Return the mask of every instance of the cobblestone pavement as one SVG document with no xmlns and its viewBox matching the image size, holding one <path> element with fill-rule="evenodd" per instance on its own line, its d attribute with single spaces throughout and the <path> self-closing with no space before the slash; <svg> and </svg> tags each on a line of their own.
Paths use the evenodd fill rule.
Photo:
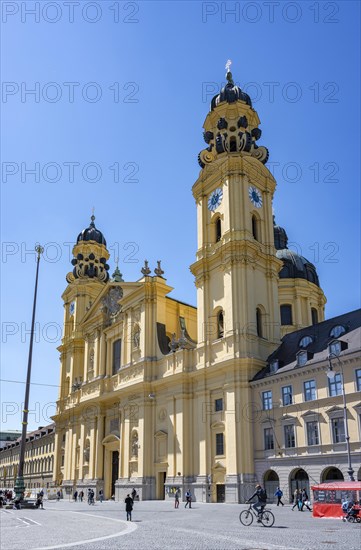
<svg viewBox="0 0 361 550">
<path fill-rule="evenodd" d="M 71 548 L 75 550 L 111 550 L 115 549 L 150 550 L 157 549 L 198 550 L 304 550 L 333 549 L 361 550 L 361 524 L 345 524 L 339 519 L 314 519 L 311 513 L 292 511 L 290 506 L 278 507 L 269 505 L 277 520 L 271 529 L 255 523 L 247 528 L 239 522 L 239 513 L 246 505 L 193 503 L 190 510 L 181 503 L 178 510 L 173 509 L 173 502 L 155 501 L 135 502 L 132 521 L 127 523 L 123 503 L 107 502 L 97 503 L 93 506 L 83 503 L 44 501 L 45 510 L 0 510 L 1 550 L 40 550 L 60 548 Z"/>
</svg>

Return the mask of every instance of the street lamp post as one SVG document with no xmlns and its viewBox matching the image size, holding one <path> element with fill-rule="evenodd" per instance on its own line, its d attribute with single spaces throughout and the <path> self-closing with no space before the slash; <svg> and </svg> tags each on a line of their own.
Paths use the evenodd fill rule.
<svg viewBox="0 0 361 550">
<path fill-rule="evenodd" d="M 44 248 L 38 245 L 34 248 L 37 253 L 37 260 L 35 285 L 34 294 L 32 316 L 29 351 L 26 383 L 22 427 L 22 435 L 20 445 L 19 465 L 18 472 L 14 488 L 16 496 L 16 500 L 20 502 L 24 499 L 25 486 L 24 479 L 24 466 L 25 452 L 28 417 L 28 412 L 30 388 L 32 357 L 34 335 L 35 319 L 38 280 L 40 257 L 44 250 Z"/>
<path fill-rule="evenodd" d="M 352 467 L 351 455 L 350 442 L 350 438 L 348 428 L 347 410 L 346 403 L 346 396 L 344 382 L 344 373 L 342 363 L 338 355 L 340 352 L 348 347 L 347 343 L 335 340 L 329 344 L 328 365 L 330 366 L 328 367 L 327 376 L 331 381 L 335 378 L 336 372 L 333 370 L 332 359 L 336 359 L 341 371 L 341 384 L 343 400 L 343 408 L 344 426 L 348 460 L 348 473 L 350 481 L 355 481 L 354 476 L 354 471 Z"/>
</svg>

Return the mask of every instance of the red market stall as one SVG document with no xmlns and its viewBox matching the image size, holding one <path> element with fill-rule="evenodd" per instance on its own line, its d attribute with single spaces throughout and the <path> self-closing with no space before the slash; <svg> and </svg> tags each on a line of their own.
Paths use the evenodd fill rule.
<svg viewBox="0 0 361 550">
<path fill-rule="evenodd" d="M 361 481 L 337 481 L 333 482 L 327 482 L 312 486 L 313 494 L 313 517 L 323 517 L 340 518 L 344 516 L 341 508 L 342 504 L 345 500 L 351 500 L 354 502 L 359 502 L 361 497 Z"/>
</svg>

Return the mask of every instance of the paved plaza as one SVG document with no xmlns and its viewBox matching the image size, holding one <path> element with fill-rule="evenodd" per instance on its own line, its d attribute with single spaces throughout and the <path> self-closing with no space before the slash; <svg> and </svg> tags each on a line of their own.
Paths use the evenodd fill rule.
<svg viewBox="0 0 361 550">
<path fill-rule="evenodd" d="M 314 519 L 311 513 L 292 511 L 290 504 L 283 507 L 270 506 L 277 520 L 272 528 L 266 528 L 256 523 L 249 527 L 242 526 L 238 518 L 245 505 L 192 503 L 192 509 L 186 509 L 181 502 L 179 509 L 175 510 L 172 502 L 156 501 L 135 502 L 132 521 L 127 523 L 123 503 L 113 502 L 96 503 L 93 507 L 84 503 L 44 501 L 44 510 L 0 510 L 1 528 L 1 550 L 42 550 L 60 548 L 112 550 L 117 549 L 148 550 L 156 549 L 263 550 L 323 549 L 327 548 L 359 550 L 361 545 L 361 524 L 347 524 L 335 519 Z"/>
</svg>

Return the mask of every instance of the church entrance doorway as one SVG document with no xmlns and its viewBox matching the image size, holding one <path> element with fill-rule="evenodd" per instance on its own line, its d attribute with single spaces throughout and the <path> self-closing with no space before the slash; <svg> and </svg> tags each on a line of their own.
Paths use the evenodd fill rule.
<svg viewBox="0 0 361 550">
<path fill-rule="evenodd" d="M 111 476 L 111 496 L 115 495 L 115 485 L 117 478 L 118 480 L 119 462 L 119 451 L 113 451 L 112 454 Z"/>
<path fill-rule="evenodd" d="M 157 477 L 157 499 L 160 500 L 164 500 L 165 498 L 165 490 L 166 472 L 164 471 L 160 472 L 158 472 Z"/>
<path fill-rule="evenodd" d="M 216 487 L 216 493 L 217 503 L 224 503 L 225 501 L 225 485 L 223 484 L 217 484 Z"/>
</svg>

